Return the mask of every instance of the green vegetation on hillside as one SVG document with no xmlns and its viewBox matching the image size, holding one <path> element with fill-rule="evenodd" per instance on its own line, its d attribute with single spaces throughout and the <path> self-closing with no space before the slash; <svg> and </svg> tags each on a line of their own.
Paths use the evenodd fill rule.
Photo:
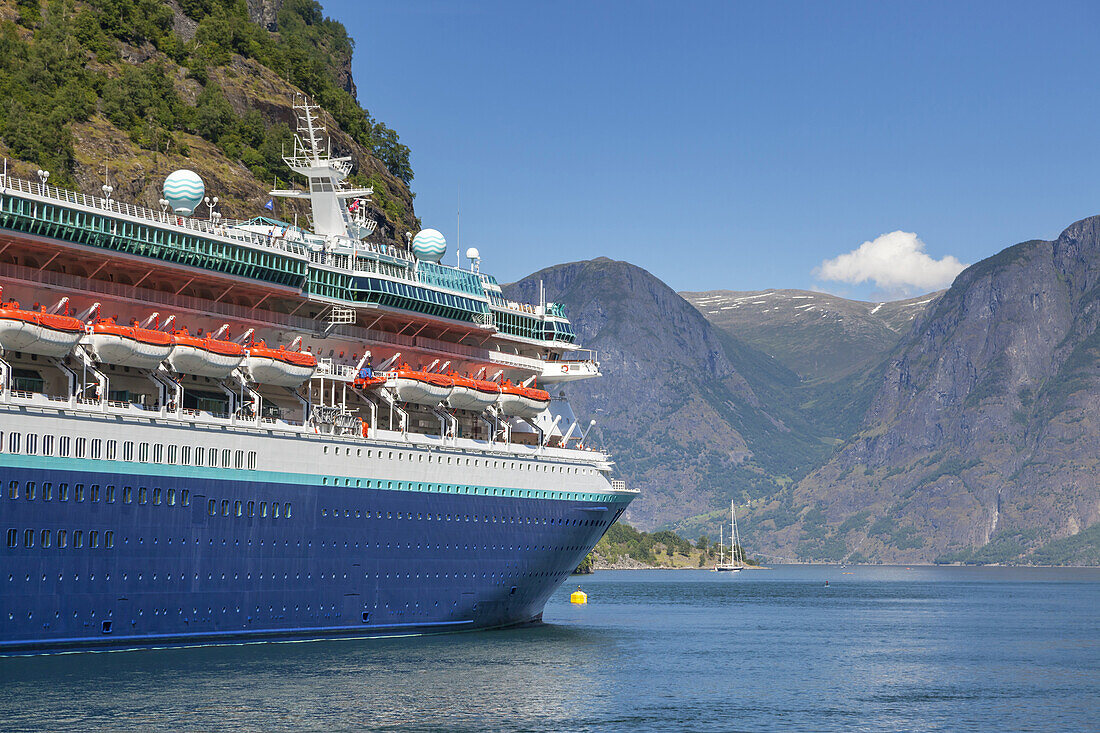
<svg viewBox="0 0 1100 733">
<path fill-rule="evenodd" d="M 292 134 L 286 124 L 270 124 L 256 111 L 237 117 L 221 89 L 211 79 L 210 69 L 227 65 L 233 53 L 260 62 L 306 92 L 333 117 L 342 129 L 379 159 L 395 177 L 408 184 L 412 177 L 408 149 L 389 128 L 373 119 L 339 83 L 340 70 L 349 62 L 353 45 L 342 24 L 324 17 L 316 0 L 286 0 L 278 13 L 278 34 L 250 22 L 245 0 L 183 0 L 180 8 L 198 24 L 193 41 L 185 41 L 172 30 L 173 10 L 160 0 L 51 0 L 19 0 L 18 23 L 0 23 L 0 139 L 14 156 L 51 169 L 58 184 L 71 182 L 75 159 L 70 125 L 100 112 L 144 149 L 188 153 L 178 133 L 193 133 L 217 145 L 229 158 L 240 161 L 260 180 L 269 181 L 285 170 L 279 153 Z M 172 80 L 182 71 L 203 87 L 193 105 L 182 98 Z M 149 55 L 153 48 L 160 53 L 153 63 L 133 63 L 124 59 Z"/>
<path fill-rule="evenodd" d="M 702 535 L 695 544 L 675 533 L 667 530 L 651 533 L 640 531 L 624 522 L 615 522 L 574 572 L 586 573 L 601 565 L 611 565 L 625 558 L 629 558 L 641 564 L 658 567 L 704 567 L 717 561 L 720 556 L 730 557 L 735 548 L 727 545 L 720 551 L 719 544 L 711 542 L 707 535 Z M 757 565 L 754 560 L 746 559 L 746 564 Z M 742 555 L 744 550 L 738 548 Z"/>
</svg>

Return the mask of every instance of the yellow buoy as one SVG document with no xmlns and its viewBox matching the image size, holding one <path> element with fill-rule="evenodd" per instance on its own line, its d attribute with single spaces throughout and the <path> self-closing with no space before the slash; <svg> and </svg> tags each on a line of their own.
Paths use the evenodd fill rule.
<svg viewBox="0 0 1100 733">
<path fill-rule="evenodd" d="M 571 604 L 583 605 L 587 604 L 587 595 L 579 588 L 571 594 L 570 598 Z"/>
</svg>

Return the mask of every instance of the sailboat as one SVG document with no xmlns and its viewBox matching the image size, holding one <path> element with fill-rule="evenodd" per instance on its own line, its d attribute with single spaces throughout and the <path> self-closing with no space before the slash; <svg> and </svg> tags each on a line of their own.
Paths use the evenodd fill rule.
<svg viewBox="0 0 1100 733">
<path fill-rule="evenodd" d="M 736 519 L 735 503 L 731 499 L 731 540 L 733 544 L 731 551 L 731 557 L 729 563 L 724 562 L 724 539 L 720 539 L 720 558 L 719 562 L 714 569 L 719 572 L 737 572 L 743 569 L 744 564 Z M 724 534 L 724 526 L 720 535 Z"/>
</svg>

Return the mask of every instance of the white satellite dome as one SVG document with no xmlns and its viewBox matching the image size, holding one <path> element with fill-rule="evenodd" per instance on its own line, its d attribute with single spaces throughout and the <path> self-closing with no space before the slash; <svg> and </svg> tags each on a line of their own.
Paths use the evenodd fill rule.
<svg viewBox="0 0 1100 733">
<path fill-rule="evenodd" d="M 193 171 L 186 169 L 181 169 L 173 172 L 165 180 L 163 186 L 163 195 L 176 215 L 190 216 L 195 210 L 203 199 L 205 192 L 205 187 L 201 178 Z"/>
<path fill-rule="evenodd" d="M 471 247 L 466 250 L 466 258 L 472 260 L 479 259 L 480 255 L 479 250 L 475 247 Z"/>
</svg>

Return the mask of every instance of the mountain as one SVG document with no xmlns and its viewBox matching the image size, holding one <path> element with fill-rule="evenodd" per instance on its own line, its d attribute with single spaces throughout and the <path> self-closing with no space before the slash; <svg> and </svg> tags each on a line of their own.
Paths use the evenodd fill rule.
<svg viewBox="0 0 1100 733">
<path fill-rule="evenodd" d="M 683 292 L 682 296 L 698 309 L 716 326 L 771 356 L 805 380 L 837 380 L 881 361 L 910 327 L 914 320 L 942 293 L 934 293 L 906 300 L 874 303 L 850 300 L 829 294 L 801 290 L 717 291 Z"/>
<path fill-rule="evenodd" d="M 204 179 L 208 196 L 218 196 L 223 216 L 243 219 L 263 213 L 273 185 L 304 187 L 282 162 L 282 152 L 292 150 L 295 96 L 306 94 L 319 104 L 335 151 L 352 157 L 352 184 L 375 186 L 371 214 L 379 223 L 375 239 L 393 241 L 418 228 L 410 189 L 409 152 L 394 131 L 374 119 L 358 103 L 350 70 L 352 42 L 341 24 L 326 17 L 314 0 L 252 0 L 247 4 L 214 0 L 141 0 L 43 4 L 18 0 L 0 0 L 0 129 L 0 154 L 9 159 L 9 173 L 35 181 L 38 168 L 50 171 L 49 183 L 98 194 L 107 179 L 114 197 L 158 209 L 163 179 L 173 170 L 189 167 Z M 304 203 L 279 200 L 273 214 L 287 220 L 309 213 Z"/>
<path fill-rule="evenodd" d="M 824 464 L 791 489 L 755 506 L 748 530 L 756 542 L 776 553 L 811 559 L 869 559 L 891 562 L 923 561 L 1093 563 L 1100 561 L 1100 487 L 1096 477 L 1100 454 L 1100 329 L 1100 216 L 1075 223 L 1053 241 L 1025 241 L 968 268 L 918 320 L 893 351 L 858 432 Z"/>
<path fill-rule="evenodd" d="M 615 454 L 622 474 L 644 493 L 628 510 L 630 522 L 645 529 L 712 509 L 734 495 L 769 496 L 822 461 L 834 443 L 798 411 L 795 397 L 800 377 L 774 359 L 716 328 L 682 297 L 648 272 L 628 263 L 601 258 L 547 268 L 505 288 L 507 298 L 537 301 L 541 280 L 548 298 L 566 305 L 581 344 L 597 352 L 604 378 L 571 384 L 565 389 L 579 414 L 596 417 L 598 431 Z"/>
</svg>

